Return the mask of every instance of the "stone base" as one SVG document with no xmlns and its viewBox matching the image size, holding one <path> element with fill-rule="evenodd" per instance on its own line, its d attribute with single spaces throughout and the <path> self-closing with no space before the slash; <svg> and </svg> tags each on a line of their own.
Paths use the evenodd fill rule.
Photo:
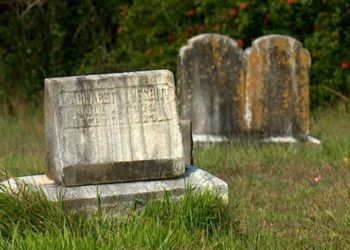
<svg viewBox="0 0 350 250">
<path fill-rule="evenodd" d="M 294 137 L 271 137 L 262 139 L 263 142 L 267 142 L 282 143 L 294 143 L 301 142 L 313 144 L 317 145 L 321 144 L 321 141 L 315 138 L 310 136 L 306 136 L 305 138 L 298 139 Z"/>
<path fill-rule="evenodd" d="M 193 166 L 188 166 L 184 175 L 174 179 L 146 181 L 142 181 L 123 183 L 102 184 L 71 187 L 63 187 L 56 184 L 45 175 L 39 175 L 11 178 L 1 183 L 1 184 L 11 188 L 12 192 L 17 192 L 20 184 L 27 184 L 32 185 L 36 188 L 42 189 L 49 200 L 54 201 L 63 200 L 66 208 L 81 212 L 93 212 L 97 210 L 100 204 L 100 208 L 114 214 L 125 214 L 131 206 L 139 204 L 143 205 L 149 200 L 162 198 L 167 191 L 173 198 L 179 198 L 191 187 L 195 192 L 209 190 L 214 190 L 226 203 L 228 200 L 228 186 L 224 181 L 212 175 L 205 171 Z"/>
<path fill-rule="evenodd" d="M 220 135 L 193 135 L 193 142 L 198 144 L 199 143 L 211 143 L 220 142 L 239 141 L 243 141 L 249 138 L 250 139 L 256 139 L 263 142 L 284 143 L 295 143 L 299 142 L 308 143 L 312 144 L 317 145 L 321 144 L 321 141 L 313 137 L 309 136 L 298 138 L 290 136 L 275 136 L 263 138 L 259 137 L 254 137 L 254 135 L 251 137 L 247 136 L 246 138 L 244 135 L 240 137 L 238 136 L 230 138 L 228 136 Z"/>
<path fill-rule="evenodd" d="M 193 142 L 198 143 L 205 142 L 226 142 L 230 141 L 229 137 L 224 135 L 213 135 L 197 134 L 193 134 Z"/>
</svg>

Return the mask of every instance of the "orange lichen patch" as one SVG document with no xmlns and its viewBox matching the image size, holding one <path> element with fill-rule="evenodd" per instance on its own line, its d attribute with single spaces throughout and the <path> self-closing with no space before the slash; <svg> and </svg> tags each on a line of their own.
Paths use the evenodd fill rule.
<svg viewBox="0 0 350 250">
<path fill-rule="evenodd" d="M 233 100 L 235 104 L 238 104 L 233 107 L 234 117 L 236 117 L 239 131 L 243 131 L 247 130 L 247 128 L 244 120 L 245 102 L 245 71 L 243 67 L 240 70 L 238 83 L 236 83 L 236 89 L 234 97 L 233 95 Z"/>
<path fill-rule="evenodd" d="M 303 133 L 307 134 L 309 131 L 309 77 L 309 73 L 311 60 L 308 51 L 304 49 L 302 49 L 299 53 L 300 63 L 299 88 L 299 92 L 300 100 L 299 98 L 300 121 L 300 125 L 301 133 Z"/>
<path fill-rule="evenodd" d="M 227 84 L 221 79 L 225 79 L 226 72 L 224 59 L 223 58 L 222 48 L 219 43 L 219 38 L 215 36 L 211 36 L 210 42 L 212 50 L 213 60 L 214 64 L 215 63 L 218 74 L 218 83 L 221 84 Z"/>
<path fill-rule="evenodd" d="M 279 59 L 278 63 L 283 64 L 287 64 L 289 63 L 289 59 L 287 55 L 286 56 L 287 51 L 289 48 L 288 40 L 284 38 L 276 38 L 272 40 L 271 41 L 270 49 L 271 49 L 275 50 L 278 55 L 278 59 Z"/>
<path fill-rule="evenodd" d="M 280 111 L 282 116 L 287 115 L 288 115 L 287 113 L 292 104 L 292 98 L 290 88 L 289 89 L 287 85 L 287 89 L 286 87 L 282 92 L 282 95 L 283 99 L 281 109 Z"/>
<path fill-rule="evenodd" d="M 278 37 L 279 38 L 275 38 L 270 40 L 275 48 L 276 49 L 280 52 L 284 52 L 285 51 L 287 46 L 288 46 L 287 41 L 287 39 L 286 38 Z"/>
<path fill-rule="evenodd" d="M 275 100 L 279 100 L 274 105 L 273 111 L 269 110 L 270 114 L 265 114 L 267 118 L 270 115 L 275 119 L 278 126 L 274 127 L 274 131 L 283 135 L 287 135 L 292 133 L 292 129 L 295 111 L 294 106 L 295 99 L 293 97 L 293 85 L 296 85 L 294 76 L 293 63 L 295 66 L 295 57 L 291 51 L 290 44 L 287 39 L 279 37 L 271 40 L 267 49 L 266 53 L 270 53 L 270 58 L 268 63 L 269 67 L 266 72 L 271 75 L 265 77 L 273 82 L 267 84 L 271 85 L 269 91 L 274 96 L 265 96 L 265 98 L 269 98 L 270 100 L 265 99 L 264 104 L 269 106 L 271 109 L 271 105 L 266 104 Z M 269 126 L 272 124 L 267 124 L 265 125 Z"/>
<path fill-rule="evenodd" d="M 263 122 L 263 106 L 261 100 L 263 96 L 262 73 L 263 69 L 266 65 L 262 61 L 263 56 L 265 55 L 258 52 L 257 48 L 252 48 L 246 55 L 246 72 L 244 100 L 245 100 L 245 120 L 247 129 L 260 130 Z"/>
</svg>

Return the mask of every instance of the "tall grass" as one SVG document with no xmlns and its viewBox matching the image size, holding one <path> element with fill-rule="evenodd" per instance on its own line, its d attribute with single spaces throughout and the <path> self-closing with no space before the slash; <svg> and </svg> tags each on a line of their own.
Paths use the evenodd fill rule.
<svg viewBox="0 0 350 250">
<path fill-rule="evenodd" d="M 102 213 L 98 213 L 92 216 L 88 216 L 65 211 L 60 203 L 52 203 L 46 200 L 44 193 L 24 188 L 14 196 L 6 192 L 0 194 L 0 215 L 1 219 L 0 224 L 0 246 L 7 249 L 112 249 L 118 248 L 173 249 L 186 248 L 190 249 L 207 246 L 220 235 L 230 233 L 233 242 L 240 242 L 238 224 L 231 212 L 221 199 L 213 193 L 195 194 L 189 190 L 182 200 L 172 200 L 170 196 L 166 195 L 163 200 L 150 202 L 141 213 L 132 209 L 127 217 L 107 217 Z"/>
</svg>

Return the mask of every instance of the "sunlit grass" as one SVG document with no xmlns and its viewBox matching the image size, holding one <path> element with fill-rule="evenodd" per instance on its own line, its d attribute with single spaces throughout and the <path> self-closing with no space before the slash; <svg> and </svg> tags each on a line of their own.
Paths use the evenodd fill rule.
<svg viewBox="0 0 350 250">
<path fill-rule="evenodd" d="M 250 141 L 240 143 L 218 144 L 195 148 L 195 164 L 225 180 L 229 186 L 229 207 L 215 207 L 218 201 L 211 198 L 195 197 L 181 203 L 174 202 L 150 204 L 141 215 L 133 214 L 122 221 L 114 219 L 89 219 L 77 217 L 60 210 L 57 204 L 52 208 L 33 194 L 31 199 L 39 201 L 24 203 L 24 199 L 15 201 L 8 197 L 6 202 L 0 198 L 0 223 L 7 223 L 1 212 L 12 207 L 26 207 L 25 210 L 8 210 L 14 222 L 2 227 L 7 229 L 8 235 L 2 231 L 0 243 L 3 248 L 54 249 L 139 248 L 187 249 L 208 248 L 230 249 L 237 248 L 350 248 L 350 108 L 344 105 L 318 111 L 313 114 L 311 134 L 323 142 L 318 146 L 307 144 L 275 144 Z M 44 154 L 45 156 L 43 114 L 41 110 L 15 116 L 0 116 L 0 162 L 2 171 L 6 170 L 9 176 L 25 175 L 45 172 Z M 15 215 L 28 214 L 33 223 L 20 223 Z M 35 219 L 35 215 L 51 218 L 52 223 L 46 224 L 45 219 Z M 39 205 L 30 213 L 28 204 Z"/>
<path fill-rule="evenodd" d="M 273 236 L 274 240 L 279 244 L 311 246 L 325 246 L 344 247 L 350 245 L 350 229 L 349 225 L 350 207 L 350 115 L 348 106 L 340 106 L 335 109 L 321 111 L 315 114 L 313 122 L 312 133 L 323 142 L 320 146 L 305 144 L 276 144 L 258 143 L 253 141 L 244 143 L 232 143 L 228 145 L 215 145 L 211 147 L 197 148 L 195 160 L 197 164 L 215 173 L 220 177 L 228 182 L 230 192 L 229 199 L 238 200 L 239 204 L 238 212 L 243 232 L 248 235 Z"/>
</svg>

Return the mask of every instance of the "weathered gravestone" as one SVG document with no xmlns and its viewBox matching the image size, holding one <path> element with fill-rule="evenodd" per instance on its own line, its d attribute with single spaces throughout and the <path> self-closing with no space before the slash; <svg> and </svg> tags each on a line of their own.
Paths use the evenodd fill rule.
<svg viewBox="0 0 350 250">
<path fill-rule="evenodd" d="M 225 140 L 232 135 L 241 131 L 243 119 L 241 110 L 243 105 L 242 99 L 244 90 L 243 73 L 243 50 L 239 48 L 234 40 L 226 36 L 217 34 L 201 34 L 189 40 L 187 45 L 181 48 L 178 56 L 177 77 L 177 93 L 180 116 L 181 119 L 188 119 L 192 121 L 193 137 L 193 141 L 216 141 Z"/>
<path fill-rule="evenodd" d="M 187 45 L 181 48 L 178 59 L 178 71 L 177 94 L 179 101 L 180 118 L 192 120 L 193 124 L 194 141 L 219 141 L 228 139 L 230 135 L 239 138 L 249 135 L 254 137 L 258 136 L 266 141 L 286 142 L 307 141 L 317 144 L 321 142 L 309 136 L 309 73 L 311 61 L 310 55 L 300 42 L 290 37 L 278 35 L 266 36 L 255 40 L 252 47 L 247 49 L 243 57 L 242 51 L 231 38 L 216 34 L 203 34 L 190 39 Z"/>
<path fill-rule="evenodd" d="M 172 72 L 164 70 L 165 71 L 155 71 L 56 78 L 45 79 L 46 132 L 46 141 L 48 176 L 60 184 L 66 186 L 73 186 L 87 184 L 141 180 L 175 177 L 185 172 L 184 157 L 182 140 L 176 108 L 174 84 Z"/>
<path fill-rule="evenodd" d="M 63 200 L 65 208 L 86 212 L 95 211 L 100 208 L 113 214 L 125 214 L 134 203 L 139 200 L 143 204 L 150 199 L 162 198 L 166 192 L 174 198 L 179 198 L 192 187 L 195 193 L 213 189 L 226 202 L 228 198 L 228 188 L 225 182 L 194 166 L 188 165 L 192 160 L 191 121 L 181 121 L 181 131 L 176 106 L 174 80 L 171 72 L 166 70 L 151 71 L 45 79 L 46 136 L 48 175 L 36 175 L 9 179 L 0 184 L 9 187 L 9 192 L 17 193 L 22 187 L 21 183 L 33 185 L 42 190 L 49 200 L 54 201 Z"/>
<path fill-rule="evenodd" d="M 253 133 L 257 133 L 266 138 L 292 138 L 307 138 L 309 131 L 309 75 L 311 60 L 309 53 L 300 42 L 290 37 L 278 35 L 270 35 L 259 38 L 253 41 L 252 47 L 246 50 L 245 55 L 246 65 L 245 90 L 244 97 L 245 101 L 244 116 L 246 129 Z"/>
<path fill-rule="evenodd" d="M 194 161 L 193 160 L 193 147 L 192 128 L 192 124 L 190 120 L 180 120 L 180 124 L 183 141 L 184 155 L 185 159 L 185 163 L 189 165 L 193 165 Z"/>
</svg>

